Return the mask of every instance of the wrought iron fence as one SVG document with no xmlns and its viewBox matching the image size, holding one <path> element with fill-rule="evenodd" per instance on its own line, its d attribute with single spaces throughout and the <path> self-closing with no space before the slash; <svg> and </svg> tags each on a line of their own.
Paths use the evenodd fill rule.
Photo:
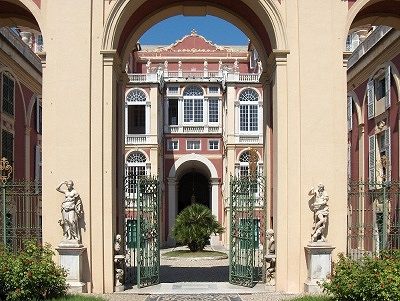
<svg viewBox="0 0 400 301">
<path fill-rule="evenodd" d="M 1 194 L 0 201 L 0 244 L 2 244 L 9 250 L 13 252 L 19 252 L 23 247 L 23 242 L 28 239 L 35 240 L 42 244 L 42 203 L 41 184 L 37 182 L 25 181 L 20 181 L 10 180 L 13 168 L 9 163 L 7 159 L 3 157 L 0 161 L 0 190 Z"/>
<path fill-rule="evenodd" d="M 364 256 L 370 256 L 376 254 L 385 249 L 400 249 L 400 181 L 374 182 L 351 182 L 348 186 L 348 214 L 347 255 L 351 258 L 358 259 Z"/>
</svg>

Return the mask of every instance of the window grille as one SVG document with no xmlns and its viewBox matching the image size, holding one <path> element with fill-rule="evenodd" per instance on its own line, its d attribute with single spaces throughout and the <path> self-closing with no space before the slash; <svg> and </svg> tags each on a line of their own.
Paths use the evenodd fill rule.
<svg viewBox="0 0 400 301">
<path fill-rule="evenodd" d="M 200 87 L 196 86 L 190 86 L 186 88 L 184 92 L 184 96 L 203 96 L 203 91 Z"/>
<path fill-rule="evenodd" d="M 2 157 L 8 158 L 9 162 L 13 162 L 13 155 L 14 139 L 13 134 L 4 130 L 2 130 Z"/>
<path fill-rule="evenodd" d="M 142 90 L 136 89 L 132 89 L 134 90 L 129 91 L 126 97 L 126 101 L 129 103 L 145 102 L 146 100 L 146 95 Z"/>
</svg>

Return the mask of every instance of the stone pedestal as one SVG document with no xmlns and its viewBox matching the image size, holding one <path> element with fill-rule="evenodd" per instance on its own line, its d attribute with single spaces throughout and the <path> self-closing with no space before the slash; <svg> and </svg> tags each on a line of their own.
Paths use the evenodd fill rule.
<svg viewBox="0 0 400 301">
<path fill-rule="evenodd" d="M 324 242 L 314 242 L 308 244 L 305 248 L 307 264 L 308 272 L 308 277 L 305 283 L 305 292 L 316 293 L 322 292 L 322 288 L 317 284 L 324 281 L 331 272 L 332 262 L 332 251 L 336 248 Z"/>
<path fill-rule="evenodd" d="M 82 244 L 63 242 L 55 249 L 58 251 L 60 258 L 60 265 L 66 270 L 68 274 L 66 279 L 69 286 L 69 291 L 73 293 L 79 293 L 86 292 L 86 285 L 82 281 L 82 254 L 87 250 Z"/>
</svg>

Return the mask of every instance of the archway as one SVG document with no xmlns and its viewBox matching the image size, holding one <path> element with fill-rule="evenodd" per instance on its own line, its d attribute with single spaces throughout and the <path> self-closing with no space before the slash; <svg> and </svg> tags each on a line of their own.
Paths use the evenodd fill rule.
<svg viewBox="0 0 400 301">
<path fill-rule="evenodd" d="M 163 1 L 156 4 L 152 1 L 137 1 L 139 2 L 119 1 L 113 6 L 106 22 L 102 45 L 103 67 L 103 82 L 102 95 L 107 104 L 112 106 L 113 117 L 101 126 L 114 128 L 121 136 L 123 126 L 119 122 L 122 115 L 121 106 L 118 102 L 118 93 L 124 86 L 123 78 L 118 75 L 126 61 L 129 53 L 133 49 L 137 49 L 137 41 L 141 34 L 154 24 L 170 16 L 181 14 L 186 15 L 211 15 L 219 17 L 233 23 L 249 36 L 264 66 L 261 78 L 263 95 L 259 102 L 266 104 L 263 109 L 266 122 L 258 127 L 263 129 L 263 135 L 260 139 L 264 145 L 266 162 L 272 161 L 272 145 L 287 144 L 287 136 L 283 135 L 280 139 L 273 135 L 273 123 L 279 128 L 277 116 L 283 113 L 287 101 L 286 76 L 286 65 L 288 53 L 286 35 L 280 7 L 276 2 L 268 0 L 250 1 L 246 0 L 233 2 L 227 1 Z M 166 199 L 171 200 L 175 199 L 177 183 L 175 177 L 167 176 L 165 171 L 163 176 L 166 181 L 163 196 L 168 228 L 172 225 L 176 215 L 176 204 L 168 203 Z M 229 195 L 229 183 L 219 183 L 218 177 L 211 177 L 211 195 L 218 194 L 218 187 L 225 189 L 225 194 Z M 123 159 L 120 155 L 122 146 L 118 145 L 112 165 L 123 170 Z M 277 195 L 286 190 L 286 181 L 281 181 L 282 187 L 274 190 L 270 189 L 268 193 L 272 200 L 272 192 Z M 271 165 L 265 164 L 265 172 L 268 176 L 268 181 L 272 184 L 272 176 L 279 177 L 272 172 Z M 115 148 L 113 137 L 105 137 L 103 147 Z M 212 212 L 217 216 L 222 213 L 222 209 L 212 203 Z M 124 231 L 117 216 L 115 227 L 117 232 Z M 226 174 L 234 173 L 234 162 L 230 162 Z M 152 173 L 159 173 L 160 169 L 156 164 L 152 164 Z M 254 137 L 241 139 L 241 143 L 251 142 Z M 285 162 L 284 154 L 278 154 L 282 157 L 279 162 Z M 111 176 L 107 181 L 114 181 L 121 182 Z M 120 212 L 121 208 L 114 204 L 116 212 Z M 283 105 L 276 107 L 276 102 Z M 281 119 L 283 125 L 287 120 Z M 272 211 L 278 208 L 271 206 Z M 274 227 L 271 223 L 267 227 Z M 124 174 L 120 171 L 118 175 Z M 164 231 L 169 232 L 169 228 Z"/>
</svg>

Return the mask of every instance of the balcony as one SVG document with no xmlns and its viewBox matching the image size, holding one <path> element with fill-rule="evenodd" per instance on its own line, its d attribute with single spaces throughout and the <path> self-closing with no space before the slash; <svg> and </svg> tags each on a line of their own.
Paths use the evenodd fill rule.
<svg viewBox="0 0 400 301">
<path fill-rule="evenodd" d="M 353 51 L 353 52 L 348 61 L 348 65 L 347 66 L 349 70 L 353 65 L 354 65 L 371 49 L 385 36 L 393 29 L 391 27 L 383 26 L 378 26 L 354 51 Z"/>
<path fill-rule="evenodd" d="M 129 82 L 132 83 L 158 83 L 159 81 L 159 77 L 157 73 L 153 73 L 143 74 L 139 73 L 141 74 L 128 74 Z"/>
<path fill-rule="evenodd" d="M 178 134 L 203 134 L 207 133 L 218 134 L 222 133 L 221 128 L 219 125 L 189 125 L 171 125 L 169 126 L 165 126 L 165 133 Z"/>
<path fill-rule="evenodd" d="M 252 83 L 259 83 L 260 74 L 250 73 L 236 73 L 232 72 L 212 71 L 179 71 L 164 71 L 163 74 L 152 73 L 142 74 L 128 74 L 130 84 L 131 83 L 159 83 L 162 79 L 166 82 L 182 82 L 195 81 L 222 82 L 224 81 L 229 82 Z"/>
<path fill-rule="evenodd" d="M 128 145 L 134 145 L 153 144 L 157 144 L 157 137 L 156 135 L 136 134 L 126 134 L 125 137 L 125 144 Z"/>
<path fill-rule="evenodd" d="M 38 70 L 41 71 L 42 69 L 41 61 L 39 57 L 35 54 L 29 46 L 23 42 L 21 38 L 17 33 L 10 29 L 6 27 L 1 27 L 0 30 L 0 35 L 4 37 L 15 49 Z"/>
</svg>

